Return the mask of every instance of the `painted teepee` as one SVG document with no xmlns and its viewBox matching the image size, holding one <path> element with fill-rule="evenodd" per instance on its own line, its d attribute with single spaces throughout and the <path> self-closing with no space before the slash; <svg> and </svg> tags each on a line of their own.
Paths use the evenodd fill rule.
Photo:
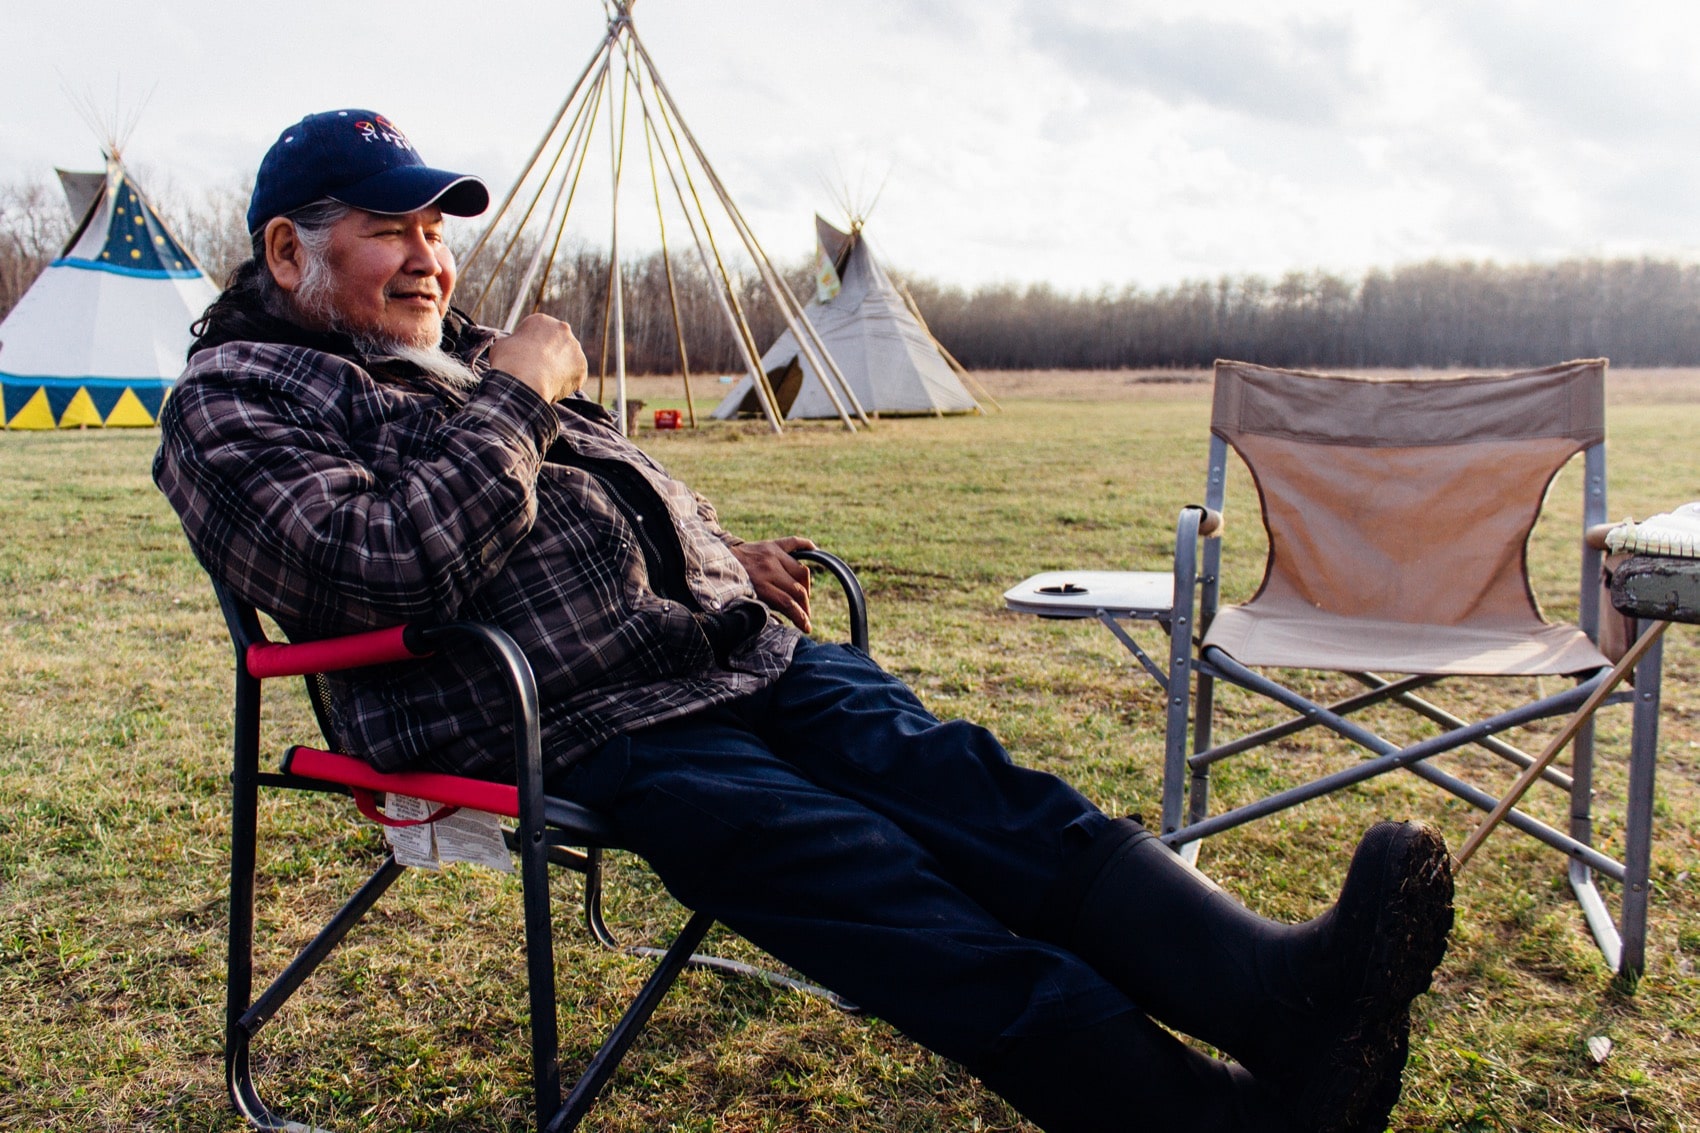
<svg viewBox="0 0 1700 1133">
<path fill-rule="evenodd" d="M 69 202 L 79 222 L 63 252 L 41 274 L 0 325 L 0 419 L 7 428 L 34 429 L 87 426 L 152 426 L 176 375 L 183 369 L 192 324 L 216 297 L 216 289 L 140 192 L 113 147 L 108 152 L 105 173 L 59 173 Z"/>
<path fill-rule="evenodd" d="M 870 252 L 858 218 L 845 233 L 817 215 L 816 295 L 802 313 L 837 363 L 856 400 L 867 412 L 886 415 L 939 415 L 977 412 L 980 408 L 946 351 L 933 337 L 907 297 Z M 789 328 L 763 354 L 759 366 L 767 376 L 782 415 L 789 420 L 834 416 L 834 409 L 822 377 Z M 753 379 L 746 377 L 727 394 L 712 415 L 724 419 L 760 410 Z"/>
</svg>

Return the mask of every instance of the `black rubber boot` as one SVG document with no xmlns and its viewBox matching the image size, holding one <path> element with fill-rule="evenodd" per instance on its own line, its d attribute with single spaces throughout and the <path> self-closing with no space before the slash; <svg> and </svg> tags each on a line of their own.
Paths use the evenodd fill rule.
<svg viewBox="0 0 1700 1133">
<path fill-rule="evenodd" d="M 1301 1133 L 1298 1127 L 1287 1124 L 1270 1092 L 1258 1085 L 1244 1068 L 1213 1059 L 1189 1047 L 1138 1012 L 1131 1011 L 1073 1033 L 1004 1039 L 994 1056 L 967 1068 L 1045 1133 L 1133 1133 L 1138 1130 L 1160 1130 L 1167 1133 Z"/>
<path fill-rule="evenodd" d="M 1452 924 L 1450 856 L 1437 830 L 1417 823 L 1379 823 L 1365 835 L 1354 856 L 1337 905 L 1310 921 L 1289 927 L 1256 915 L 1231 898 L 1133 820 L 1118 820 L 1102 835 L 1059 885 L 1064 927 L 1061 942 L 1084 958 L 1153 1018 L 1219 1048 L 1279 1095 L 1295 1127 L 1332 1133 L 1381 1133 L 1399 1095 L 1408 1046 L 1409 1003 L 1428 987 Z"/>
</svg>

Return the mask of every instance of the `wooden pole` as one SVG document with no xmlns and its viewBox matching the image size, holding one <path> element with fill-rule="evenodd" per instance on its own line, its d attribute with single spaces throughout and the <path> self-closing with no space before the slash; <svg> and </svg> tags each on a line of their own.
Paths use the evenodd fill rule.
<svg viewBox="0 0 1700 1133">
<path fill-rule="evenodd" d="M 520 286 L 516 291 L 503 327 L 511 333 L 521 317 L 534 281 L 538 281 L 533 310 L 540 304 L 547 277 L 546 271 L 539 277 L 545 254 L 544 250 L 551 230 L 556 234 L 548 254 L 548 262 L 552 266 L 555 250 L 559 245 L 589 150 L 588 139 L 600 101 L 601 91 L 607 80 L 607 68 L 603 67 L 593 96 L 585 102 L 590 112 L 582 116 L 577 133 L 572 136 L 572 160 L 557 189 L 544 223 L 542 235 L 529 263 Z"/>
<path fill-rule="evenodd" d="M 526 178 L 535 167 L 539 158 L 577 97 L 587 77 L 601 56 L 607 51 L 612 34 L 611 30 L 589 60 L 517 178 L 464 262 L 459 266 L 463 272 L 469 269 L 478 258 L 499 222 L 509 208 Z"/>
<path fill-rule="evenodd" d="M 1512 787 L 1471 835 L 1454 859 L 1454 872 L 1461 869 L 1493 830 L 1564 747 L 1611 693 L 1632 670 L 1651 645 L 1656 642 L 1670 623 L 1656 620 L 1648 627 L 1573 715 L 1537 758 L 1522 773 Z"/>
<path fill-rule="evenodd" d="M 622 176 L 626 118 L 631 82 L 630 58 L 627 54 L 622 89 L 622 95 L 617 129 L 613 97 L 608 102 L 612 191 L 610 240 L 616 371 L 616 409 L 617 427 L 624 436 L 628 430 L 624 308 L 623 303 L 623 276 L 619 260 L 619 228 L 618 205 Z"/>
<path fill-rule="evenodd" d="M 643 61 L 650 81 L 657 91 L 656 111 L 667 131 L 679 160 L 679 168 L 702 223 L 702 237 L 698 240 L 706 239 L 708 247 L 713 253 L 713 272 L 721 280 L 723 300 L 733 315 L 733 328 L 740 341 L 757 394 L 774 433 L 783 432 L 775 394 L 759 362 L 760 352 L 753 340 L 753 336 L 717 244 L 682 145 L 672 119 L 667 112 L 670 100 L 664 86 L 634 33 L 633 40 Z M 672 177 L 672 167 L 663 148 L 663 158 Z M 681 204 L 683 208 L 683 194 L 675 177 L 675 189 L 680 192 Z M 692 148 L 701 162 L 701 155 L 692 139 Z M 687 221 L 691 210 L 686 208 Z M 705 169 L 705 173 L 711 175 L 713 171 Z"/>
<path fill-rule="evenodd" d="M 488 276 L 485 286 L 469 313 L 476 319 L 500 272 L 523 235 L 527 223 L 546 191 L 563 157 L 567 157 L 567 168 L 572 169 L 576 160 L 578 169 L 582 170 L 583 158 L 578 156 L 584 144 L 587 107 L 593 119 L 595 103 L 588 95 L 579 104 L 573 119 L 552 161 L 540 180 L 537 189 L 520 218 L 495 267 Z M 525 281 L 516 290 L 509 311 L 510 319 L 530 289 L 531 273 L 528 269 Z M 548 217 L 552 218 L 561 198 L 561 190 L 557 189 Z M 543 231 L 544 239 L 554 224 L 547 218 Z M 520 177 L 520 182 L 526 180 L 535 168 L 535 164 Z M 591 89 L 600 89 L 601 74 Z M 605 58 L 603 69 L 605 75 L 607 63 Z M 576 187 L 576 174 L 573 181 Z"/>
<path fill-rule="evenodd" d="M 697 428 L 697 423 L 691 389 L 688 357 L 674 276 L 672 270 L 659 185 L 659 175 L 655 165 L 652 124 L 646 115 L 644 121 L 644 135 L 651 176 L 664 269 L 680 362 L 688 413 L 689 428 Z"/>
<path fill-rule="evenodd" d="M 665 146 L 661 144 L 659 151 L 706 276 L 720 281 L 721 286 L 713 292 L 731 331 L 736 345 L 751 377 L 753 388 L 773 431 L 780 434 L 783 430 L 776 412 L 772 389 L 760 367 L 751 333 L 740 309 L 736 305 L 730 281 L 714 247 L 711 232 L 707 232 L 708 246 L 704 245 L 704 233 L 699 233 L 696 222 Z M 650 121 L 650 111 L 640 91 L 640 98 L 646 117 L 646 122 Z M 706 233 L 708 225 L 706 214 L 700 217 Z M 682 168 L 685 160 L 683 153 L 679 151 L 678 155 Z M 657 130 L 657 142 L 661 140 Z M 688 180 L 688 167 L 685 171 Z"/>
</svg>

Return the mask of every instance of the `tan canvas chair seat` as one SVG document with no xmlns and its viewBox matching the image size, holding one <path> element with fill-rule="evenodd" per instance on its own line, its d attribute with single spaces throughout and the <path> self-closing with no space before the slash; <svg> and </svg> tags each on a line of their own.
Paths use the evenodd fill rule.
<svg viewBox="0 0 1700 1133">
<path fill-rule="evenodd" d="M 1335 615 L 1320 611 L 1241 607 L 1222 610 L 1211 624 L 1203 645 L 1219 647 L 1241 663 L 1253 667 L 1276 667 L 1446 675 L 1568 675 L 1610 663 L 1582 630 L 1566 625 L 1545 625 L 1523 630 L 1454 626 L 1414 625 L 1400 621 Z"/>
</svg>

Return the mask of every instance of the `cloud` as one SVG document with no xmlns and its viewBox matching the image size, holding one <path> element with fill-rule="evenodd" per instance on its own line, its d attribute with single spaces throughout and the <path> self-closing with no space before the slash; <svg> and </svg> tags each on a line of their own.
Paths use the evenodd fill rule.
<svg viewBox="0 0 1700 1133">
<path fill-rule="evenodd" d="M 1693 66 L 1695 19 L 1678 8 L 1662 6 L 1652 12 L 1646 4 L 1583 5 L 1562 2 L 1536 7 L 1518 2 L 1461 11 L 1438 8 L 1462 57 L 1474 65 L 1479 84 L 1518 108 L 1528 127 L 1552 130 L 1564 136 L 1619 145 L 1650 141 L 1661 144 L 1671 139 L 1671 131 L 1693 125 L 1691 108 L 1700 96 L 1700 79 Z"/>
<path fill-rule="evenodd" d="M 1340 121 L 1344 107 L 1363 90 L 1353 68 L 1353 25 L 1346 17 L 1313 17 L 1274 25 L 1195 16 L 1176 19 L 1150 15 L 1127 24 L 1109 25 L 1101 18 L 1088 19 L 1040 0 L 1027 0 L 1020 17 L 1035 47 L 1049 55 L 1065 73 L 1084 73 L 1128 89 L 1144 92 L 1169 105 L 1196 104 L 1251 118 L 1323 125 Z"/>
<path fill-rule="evenodd" d="M 1700 248 L 1700 212 L 1689 203 L 1700 177 L 1700 7 L 1669 0 L 1479 0 L 1436 4 L 1423 0 L 1198 0 L 868 0 L 855 6 L 745 0 L 733 10 L 689 0 L 647 0 L 635 10 L 638 28 L 702 144 L 773 255 L 806 252 L 812 211 L 834 212 L 832 179 L 869 170 L 885 187 L 872 222 L 876 241 L 902 268 L 955 281 L 1046 280 L 1067 288 L 1321 267 L 1346 272 L 1439 256 L 1478 255 L 1500 258 Z M 175 0 L 138 25 L 115 0 L 90 0 L 73 37 L 54 8 L 24 5 L 17 14 L 18 66 L 0 74 L 0 94 L 31 111 L 0 124 L 0 182 L 49 176 L 52 164 L 87 167 L 99 154 L 64 100 L 57 65 L 74 88 L 155 90 L 130 154 L 188 185 L 224 186 L 248 176 L 281 125 L 324 106 L 372 104 L 403 124 L 433 163 L 475 171 L 505 188 L 605 29 L 600 5 L 491 0 L 474 21 L 445 0 L 422 0 L 407 22 L 344 0 L 299 0 L 281 25 L 260 8 L 206 0 Z M 641 158 L 630 159 L 621 228 L 653 210 Z M 587 239 L 606 239 L 598 204 L 588 171 L 581 205 Z M 288 69 L 289 82 L 251 81 L 258 45 Z M 606 182 L 606 144 L 599 146 L 594 180 Z"/>
</svg>

